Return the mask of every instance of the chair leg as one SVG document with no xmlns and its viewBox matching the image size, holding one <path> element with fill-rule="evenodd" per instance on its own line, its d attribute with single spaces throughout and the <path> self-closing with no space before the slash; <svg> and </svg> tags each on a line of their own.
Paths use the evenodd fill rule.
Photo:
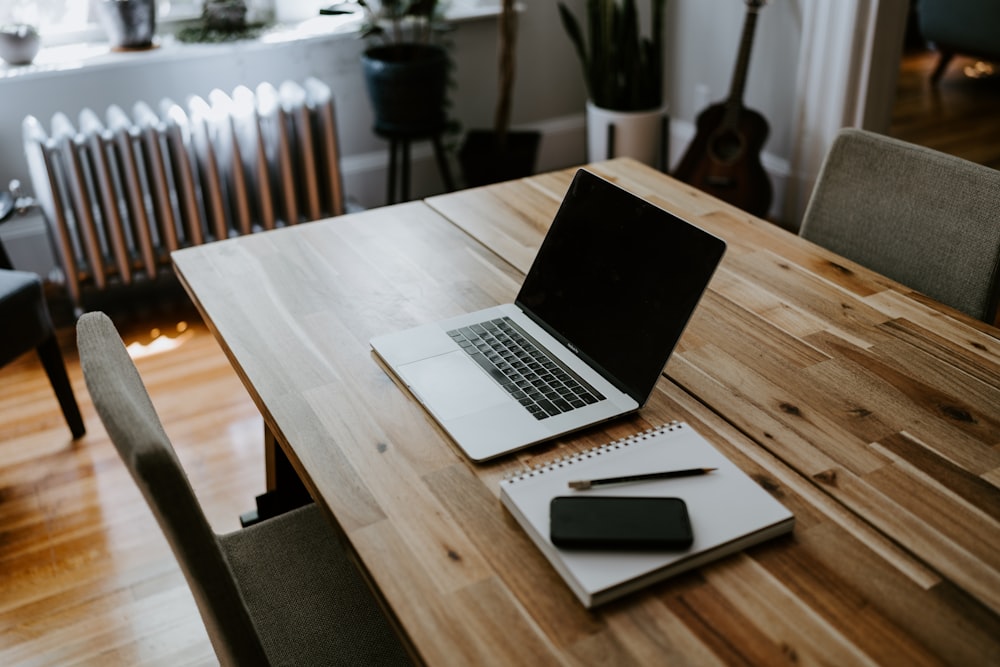
<svg viewBox="0 0 1000 667">
<path fill-rule="evenodd" d="M 36 350 L 41 360 L 61 407 L 65 418 L 74 439 L 82 437 L 85 433 L 85 426 L 67 374 L 65 364 L 55 335 L 51 335 L 37 346 Z"/>
<path fill-rule="evenodd" d="M 939 81 L 944 73 L 954 54 L 952 51 L 941 50 L 937 64 L 930 77 L 930 81 L 932 85 L 936 85 Z"/>
</svg>

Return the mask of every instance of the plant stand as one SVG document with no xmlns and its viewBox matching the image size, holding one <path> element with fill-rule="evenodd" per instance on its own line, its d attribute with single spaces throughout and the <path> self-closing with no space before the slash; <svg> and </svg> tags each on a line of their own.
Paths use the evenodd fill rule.
<svg viewBox="0 0 1000 667">
<path fill-rule="evenodd" d="M 409 200 L 410 186 L 410 142 L 421 140 L 431 140 L 438 168 L 446 190 L 450 192 L 455 189 L 450 170 L 441 139 L 444 129 L 440 128 L 425 131 L 389 129 L 376 127 L 375 134 L 390 141 L 389 166 L 387 181 L 387 205 Z M 399 199 L 396 198 L 397 184 L 397 172 L 399 176 Z"/>
<path fill-rule="evenodd" d="M 410 143 L 417 140 L 430 140 L 433 144 L 436 160 L 445 186 L 449 192 L 454 189 L 441 138 L 447 128 L 445 105 L 448 64 L 446 52 L 441 47 L 414 43 L 401 43 L 367 49 L 362 56 L 366 86 L 375 116 L 374 130 L 375 134 L 390 141 L 390 157 L 387 204 L 409 199 L 410 163 Z M 400 175 L 401 187 L 400 199 L 396 198 L 397 171 Z"/>
</svg>

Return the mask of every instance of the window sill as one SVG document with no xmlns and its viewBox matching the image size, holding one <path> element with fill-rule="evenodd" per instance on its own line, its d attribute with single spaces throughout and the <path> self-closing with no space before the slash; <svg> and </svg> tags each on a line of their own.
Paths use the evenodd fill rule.
<svg viewBox="0 0 1000 667">
<path fill-rule="evenodd" d="M 295 24 L 277 24 L 268 28 L 256 38 L 224 43 L 198 43 L 180 42 L 171 34 L 160 35 L 151 49 L 132 51 L 111 51 L 107 43 L 102 41 L 94 41 L 42 47 L 31 65 L 13 66 L 0 62 L 0 81 L 27 78 L 43 78 L 88 69 L 137 65 L 190 58 L 215 57 L 235 49 L 264 48 L 296 41 L 352 38 L 356 38 L 362 20 L 360 14 L 349 15 L 317 16 Z M 449 15 L 450 22 L 458 23 L 496 17 L 500 12 L 499 0 L 471 0 L 457 4 Z"/>
<path fill-rule="evenodd" d="M 267 29 L 259 36 L 253 39 L 222 43 L 185 43 L 168 34 L 158 36 L 152 49 L 129 51 L 112 51 L 106 42 L 87 42 L 47 47 L 41 49 L 31 65 L 20 66 L 0 65 L 0 81 L 24 77 L 33 78 L 60 75 L 70 72 L 109 67 L 141 65 L 168 60 L 217 56 L 235 49 L 258 48 L 299 40 L 338 38 L 342 36 L 356 36 L 360 20 L 352 16 L 319 16 L 295 25 L 277 25 Z"/>
</svg>

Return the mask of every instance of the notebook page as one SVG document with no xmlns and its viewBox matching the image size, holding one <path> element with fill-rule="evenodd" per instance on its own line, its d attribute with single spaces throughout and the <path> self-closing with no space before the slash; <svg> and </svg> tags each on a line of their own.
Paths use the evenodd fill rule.
<svg viewBox="0 0 1000 667">
<path fill-rule="evenodd" d="M 592 595 L 665 568 L 680 567 L 686 560 L 792 518 L 791 513 L 686 424 L 677 422 L 591 450 L 568 461 L 561 461 L 501 482 L 501 498 L 561 573 L 576 580 L 570 586 Z M 695 540 L 689 550 L 679 552 L 636 552 L 559 550 L 549 541 L 549 503 L 554 496 L 578 494 L 620 496 L 666 496 L 682 498 L 687 504 Z M 706 475 L 599 487 L 584 491 L 574 491 L 567 486 L 570 480 L 601 478 L 698 467 L 716 467 L 716 471 Z"/>
</svg>

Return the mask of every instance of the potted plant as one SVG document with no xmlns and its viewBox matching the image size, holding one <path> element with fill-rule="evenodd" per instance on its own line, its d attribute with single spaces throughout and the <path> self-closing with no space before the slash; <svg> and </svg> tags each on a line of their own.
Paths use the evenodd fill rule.
<svg viewBox="0 0 1000 667">
<path fill-rule="evenodd" d="M 97 0 L 95 7 L 98 19 L 107 35 L 112 50 L 119 51 L 152 49 L 156 26 L 156 0 Z"/>
<path fill-rule="evenodd" d="M 447 52 L 436 40 L 436 35 L 445 27 L 437 0 L 358 0 L 366 15 L 362 35 L 376 43 L 366 49 L 362 56 L 366 85 L 374 110 L 376 131 L 383 134 L 423 136 L 440 133 L 446 126 L 446 92 L 449 62 Z"/>
<path fill-rule="evenodd" d="M 560 1 L 559 8 L 562 23 L 580 58 L 589 96 L 587 108 L 588 142 L 588 159 L 592 161 L 624 155 L 664 168 L 666 163 L 667 117 L 663 108 L 663 28 L 666 0 L 650 0 L 650 33 L 648 37 L 642 35 L 636 0 L 586 0 L 587 38 L 573 13 Z"/>
<path fill-rule="evenodd" d="M 527 176 L 533 173 L 541 133 L 534 131 L 510 132 L 510 123 L 516 66 L 515 53 L 517 30 L 517 14 L 514 0 L 503 0 L 498 26 L 498 94 L 492 130 L 472 130 L 467 133 L 459 158 L 463 171 L 466 185 L 477 186 Z"/>
</svg>

